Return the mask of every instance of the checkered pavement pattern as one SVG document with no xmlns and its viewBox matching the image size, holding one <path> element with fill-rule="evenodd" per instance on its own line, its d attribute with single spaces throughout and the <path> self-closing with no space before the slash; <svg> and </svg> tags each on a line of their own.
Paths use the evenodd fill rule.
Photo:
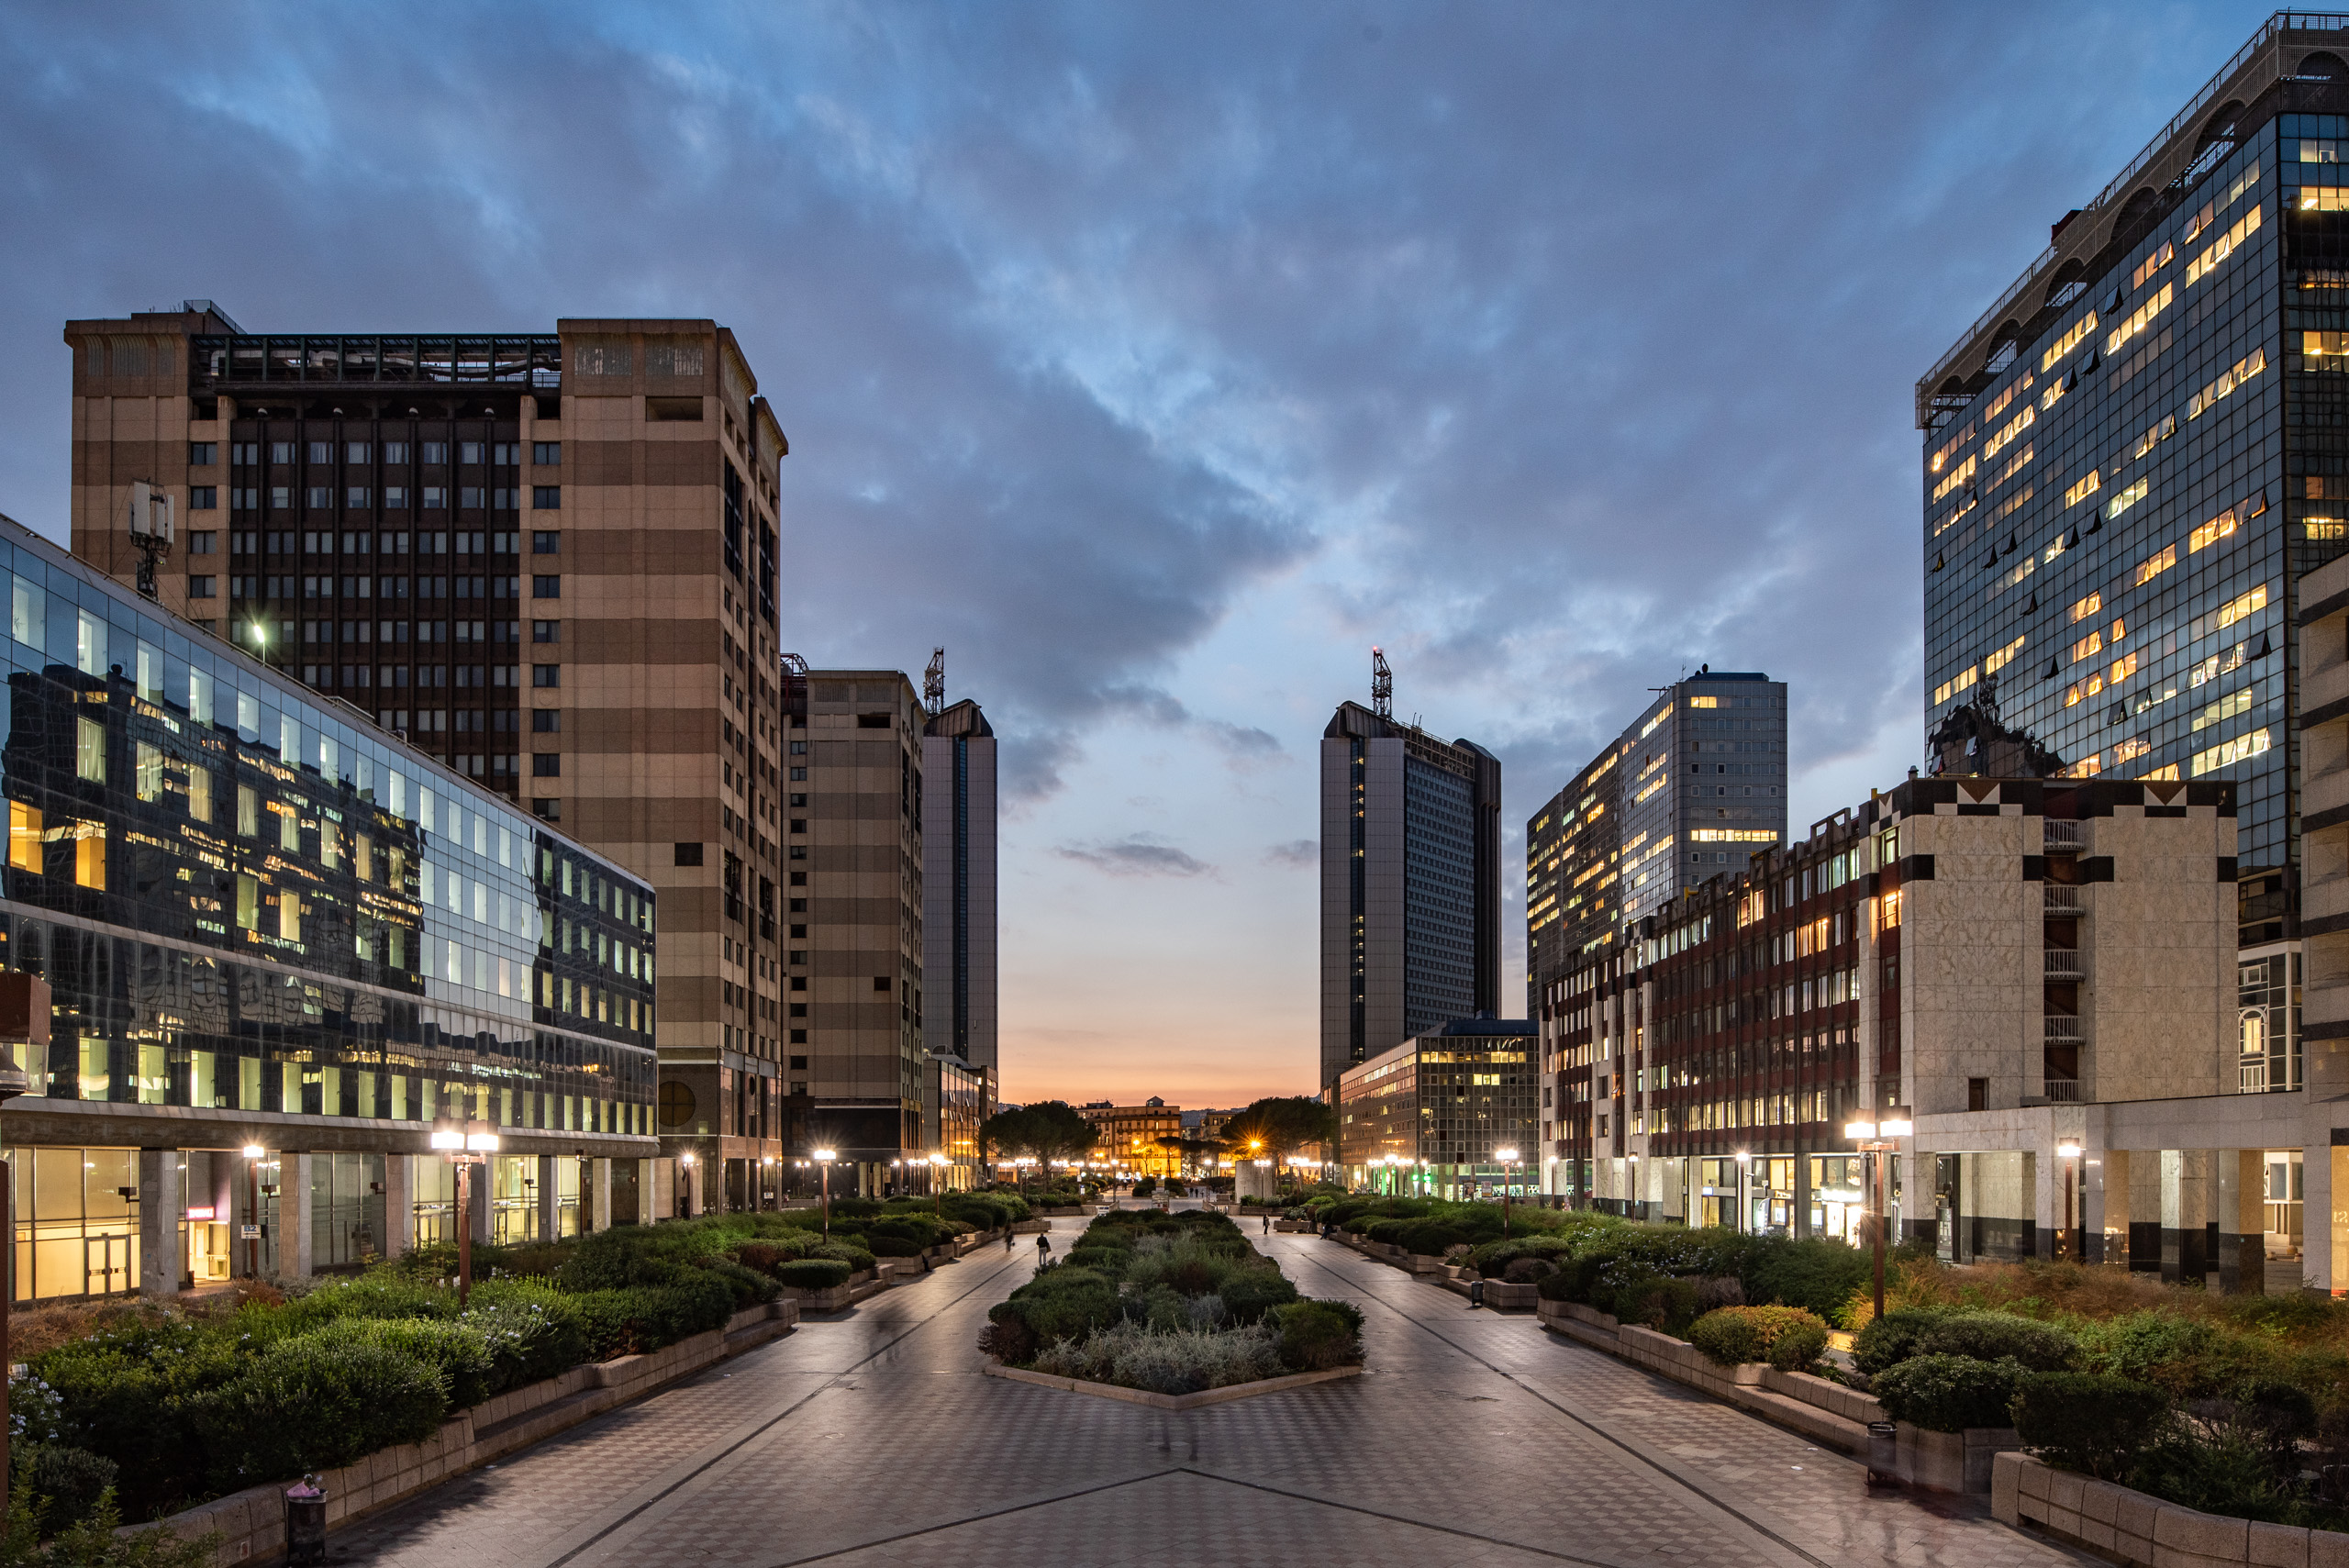
<svg viewBox="0 0 2349 1568">
<path fill-rule="evenodd" d="M 974 1342 L 986 1311 L 1033 1270 L 1033 1249 L 978 1252 L 699 1376 L 338 1532 L 337 1560 L 414 1568 L 607 1568 L 657 1562 L 749 1568 L 996 1565 L 1341 1564 L 1348 1568 L 1586 1564 L 1593 1568 L 2038 1568 L 2086 1560 L 1993 1522 L 1978 1502 L 1871 1495 L 1853 1461 L 1628 1365 L 1307 1236 L 1255 1237 L 1308 1295 L 1348 1297 L 1364 1310 L 1368 1371 L 1359 1378 L 1185 1412 L 1164 1412 L 982 1376 Z M 1057 1221 L 1061 1249 L 1081 1221 Z"/>
</svg>

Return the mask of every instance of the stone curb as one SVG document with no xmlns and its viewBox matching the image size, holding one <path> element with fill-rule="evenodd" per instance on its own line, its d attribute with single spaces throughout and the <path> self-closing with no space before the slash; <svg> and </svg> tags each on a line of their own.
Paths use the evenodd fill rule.
<svg viewBox="0 0 2349 1568">
<path fill-rule="evenodd" d="M 2112 1562 L 2146 1568 L 2349 1568 L 2349 1534 L 2211 1515 L 2170 1503 L 2116 1484 L 2055 1469 L 2022 1452 L 2002 1452 L 1994 1457 L 1991 1493 L 1993 1517 L 2009 1526 L 2030 1527 Z"/>
<path fill-rule="evenodd" d="M 1172 1396 L 1101 1383 L 1074 1379 L 1006 1366 L 991 1357 L 981 1368 L 985 1375 L 1168 1410 L 1186 1410 L 1266 1394 L 1276 1393 L 1361 1374 L 1364 1369 L 1358 1365 L 1299 1373 L 1180 1396 Z"/>
</svg>

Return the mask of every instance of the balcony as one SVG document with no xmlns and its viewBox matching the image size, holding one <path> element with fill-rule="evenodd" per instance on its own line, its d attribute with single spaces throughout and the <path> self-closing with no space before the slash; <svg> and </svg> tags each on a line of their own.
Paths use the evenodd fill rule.
<svg viewBox="0 0 2349 1568">
<path fill-rule="evenodd" d="M 2085 1040 L 2085 1032 L 2080 1019 L 2076 1016 L 2051 1015 L 2043 1018 L 2043 1041 L 2052 1045 L 2076 1045 Z"/>
<path fill-rule="evenodd" d="M 2079 885 L 2047 884 L 2043 885 L 2044 913 L 2051 916 L 2078 917 L 2087 911 L 2082 889 Z"/>
<path fill-rule="evenodd" d="M 2050 980 L 2077 981 L 2086 977 L 2086 967 L 2083 954 L 2077 949 L 2044 949 L 2044 978 Z"/>
<path fill-rule="evenodd" d="M 2081 1081 L 2075 1079 L 2047 1078 L 2043 1084 L 2046 1104 L 2064 1105 L 2086 1103 L 2087 1098 Z"/>
<path fill-rule="evenodd" d="M 2076 820 L 2045 819 L 2043 823 L 2043 848 L 2048 852 L 2078 851 L 2085 844 L 2085 824 Z"/>
</svg>

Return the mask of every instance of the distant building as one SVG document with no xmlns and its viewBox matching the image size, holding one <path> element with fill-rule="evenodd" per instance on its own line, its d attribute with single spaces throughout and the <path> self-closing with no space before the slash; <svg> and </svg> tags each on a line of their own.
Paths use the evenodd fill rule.
<svg viewBox="0 0 2349 1568">
<path fill-rule="evenodd" d="M 1350 701 L 1338 706 L 1321 745 L 1322 998 L 1320 1083 L 1325 1093 L 1345 1070 L 1455 1018 L 1497 1011 L 1500 987 L 1499 761 L 1471 740 L 1447 741 Z"/>
<path fill-rule="evenodd" d="M 1486 1018 L 1458 1018 L 1347 1070 L 1338 1081 L 1339 1159 L 1348 1186 L 1450 1199 L 1538 1186 L 1542 1168 L 1538 1131 L 1539 1069 L 1537 1030 L 1529 1020 Z M 1497 1155 L 1514 1151 L 1518 1161 L 1505 1164 Z"/>
<path fill-rule="evenodd" d="M 1787 686 L 1761 673 L 1705 671 L 1656 693 L 1639 717 L 1527 822 L 1528 1006 L 1576 962 L 1686 888 L 1744 865 L 1750 854 L 1783 842 L 1787 830 Z"/>
<path fill-rule="evenodd" d="M 1159 1138 L 1182 1136 L 1183 1114 L 1155 1095 L 1140 1106 L 1118 1106 L 1110 1102 L 1096 1102 L 1078 1107 L 1081 1115 L 1095 1128 L 1096 1145 L 1089 1158 L 1097 1162 L 1111 1164 L 1136 1173 L 1164 1178 L 1179 1175 L 1183 1159 L 1180 1151 L 1159 1146 Z"/>
<path fill-rule="evenodd" d="M 958 1056 L 974 1067 L 990 1071 L 997 1068 L 997 849 L 996 740 L 977 703 L 965 699 L 944 706 L 927 719 L 921 748 L 922 793 L 924 1040 L 930 1053 Z"/>
<path fill-rule="evenodd" d="M 861 1193 L 876 1194 L 892 1183 L 892 1162 L 912 1162 L 925 1170 L 930 1151 L 923 1006 L 923 733 L 927 717 L 907 675 L 895 671 L 822 669 L 785 680 L 790 774 L 786 814 L 788 1082 L 807 1084 L 807 1137 L 836 1149 Z M 925 1174 L 909 1184 L 925 1191 Z"/>
<path fill-rule="evenodd" d="M 946 1163 L 941 1171 L 934 1170 L 949 1188 L 963 1191 L 985 1180 L 980 1172 L 979 1129 L 995 1111 L 995 1073 L 991 1067 L 976 1067 L 952 1054 L 928 1053 L 925 1058 L 925 1156 L 942 1155 Z"/>
</svg>

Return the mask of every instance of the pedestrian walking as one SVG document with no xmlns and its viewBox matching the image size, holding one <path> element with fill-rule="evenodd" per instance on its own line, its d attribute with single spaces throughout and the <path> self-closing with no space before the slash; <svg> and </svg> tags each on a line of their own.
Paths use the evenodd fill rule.
<svg viewBox="0 0 2349 1568">
<path fill-rule="evenodd" d="M 1008 1254 L 1012 1251 L 1014 1240 L 1014 1233 L 1011 1226 L 1007 1222 L 1004 1238 L 1004 1246 Z"/>
<path fill-rule="evenodd" d="M 1271 1221 L 1269 1212 L 1263 1217 L 1263 1233 L 1269 1235 Z"/>
<path fill-rule="evenodd" d="M 1039 1256 L 1039 1267 L 1043 1266 L 1051 1261 L 1052 1246 L 1048 1236 L 1039 1233 L 1037 1240 L 1037 1245 Z"/>
</svg>

